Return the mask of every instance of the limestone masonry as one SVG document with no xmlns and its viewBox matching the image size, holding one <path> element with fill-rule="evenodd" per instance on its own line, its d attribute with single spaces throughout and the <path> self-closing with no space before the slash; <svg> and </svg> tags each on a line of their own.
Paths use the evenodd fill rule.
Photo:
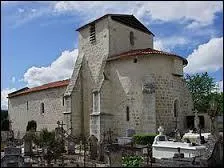
<svg viewBox="0 0 224 168">
<path fill-rule="evenodd" d="M 28 121 L 32 119 L 37 121 L 37 125 L 39 130 L 44 127 L 49 129 L 53 129 L 57 126 L 56 121 L 63 121 L 66 125 L 66 130 L 70 130 L 74 136 L 79 136 L 83 134 L 87 136 L 94 135 L 100 140 L 104 132 L 111 130 L 115 136 L 126 136 L 126 129 L 133 129 L 138 133 L 149 133 L 156 132 L 158 127 L 162 125 L 167 133 L 177 128 L 181 130 L 185 130 L 189 127 L 186 117 L 192 115 L 193 105 L 191 95 L 183 79 L 183 67 L 187 65 L 187 60 L 177 55 L 153 49 L 153 40 L 154 34 L 150 31 L 132 15 L 124 15 L 108 14 L 96 20 L 77 29 L 79 33 L 79 54 L 70 80 L 63 86 L 22 94 L 13 95 L 9 96 L 9 115 L 12 122 L 13 129 L 17 131 L 24 132 Z M 44 114 L 42 112 L 44 105 Z"/>
</svg>

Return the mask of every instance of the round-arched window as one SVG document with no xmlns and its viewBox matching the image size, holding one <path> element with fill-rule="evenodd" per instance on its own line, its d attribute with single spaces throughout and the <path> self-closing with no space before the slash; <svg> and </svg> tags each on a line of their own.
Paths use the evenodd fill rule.
<svg viewBox="0 0 224 168">
<path fill-rule="evenodd" d="M 178 115 L 179 107 L 179 103 L 177 99 L 174 101 L 174 117 L 177 117 Z"/>
</svg>

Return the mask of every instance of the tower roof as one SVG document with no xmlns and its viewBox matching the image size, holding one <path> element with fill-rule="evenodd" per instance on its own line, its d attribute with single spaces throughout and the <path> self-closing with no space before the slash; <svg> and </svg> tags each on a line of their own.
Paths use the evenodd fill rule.
<svg viewBox="0 0 224 168">
<path fill-rule="evenodd" d="M 137 29 L 144 32 L 148 34 L 152 34 L 153 36 L 155 35 L 139 21 L 134 15 L 120 14 L 107 14 L 91 22 L 88 22 L 90 23 L 84 25 L 77 29 L 75 30 L 78 31 L 79 31 L 84 28 L 93 23 L 100 21 L 102 19 L 110 16 L 112 20 L 113 20 L 126 25 L 133 28 Z"/>
</svg>

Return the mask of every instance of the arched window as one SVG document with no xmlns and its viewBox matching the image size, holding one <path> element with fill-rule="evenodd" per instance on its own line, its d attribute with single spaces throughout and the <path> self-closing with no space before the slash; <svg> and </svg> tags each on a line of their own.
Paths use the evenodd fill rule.
<svg viewBox="0 0 224 168">
<path fill-rule="evenodd" d="M 179 104 L 178 100 L 176 99 L 174 102 L 174 117 L 177 117 L 178 116 Z"/>
<path fill-rule="evenodd" d="M 129 106 L 127 106 L 126 109 L 126 121 L 129 121 Z"/>
<path fill-rule="evenodd" d="M 28 111 L 28 100 L 26 103 L 27 109 Z"/>
<path fill-rule="evenodd" d="M 44 103 L 41 103 L 41 114 L 44 114 Z"/>
<path fill-rule="evenodd" d="M 130 44 L 133 45 L 134 45 L 134 34 L 131 30 L 130 35 Z"/>
</svg>

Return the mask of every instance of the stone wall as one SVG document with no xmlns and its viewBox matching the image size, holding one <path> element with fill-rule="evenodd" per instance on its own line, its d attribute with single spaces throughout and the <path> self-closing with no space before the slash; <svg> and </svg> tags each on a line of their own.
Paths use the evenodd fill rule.
<svg viewBox="0 0 224 168">
<path fill-rule="evenodd" d="M 110 45 L 110 55 L 114 55 L 119 54 L 122 52 L 128 51 L 130 50 L 148 48 L 153 48 L 153 35 L 148 34 L 133 28 L 126 25 L 120 23 L 111 19 L 109 19 L 109 23 Z M 134 34 L 134 45 L 131 45 L 130 42 L 130 34 L 131 30 Z"/>
<path fill-rule="evenodd" d="M 185 116 L 190 114 L 193 106 L 190 94 L 182 78 L 173 75 L 173 70 L 174 66 L 173 61 L 173 57 L 158 55 L 153 56 L 138 57 L 137 63 L 133 63 L 133 58 L 123 59 L 108 62 L 106 69 L 107 75 L 111 84 L 111 105 L 110 105 L 112 117 L 114 121 L 113 129 L 117 134 L 119 136 L 124 136 L 127 129 L 135 129 L 136 133 L 149 132 L 156 132 L 158 127 L 162 124 L 167 132 L 172 131 L 175 127 L 175 119 L 173 111 L 174 101 L 176 98 L 179 102 L 178 113 L 178 128 L 182 129 L 186 126 L 185 120 L 186 120 Z M 126 109 L 128 105 L 130 112 L 130 120 L 127 122 L 126 115 Z M 147 94 L 143 90 L 149 86 L 144 86 L 145 84 L 150 86 Z"/>
<path fill-rule="evenodd" d="M 133 63 L 133 58 L 117 60 L 108 62 L 106 61 L 109 56 L 133 49 L 148 48 L 153 48 L 153 36 L 132 28 L 106 17 L 95 23 L 96 43 L 90 43 L 90 25 L 84 28 L 79 31 L 79 53 L 84 55 L 82 62 L 82 68 L 79 79 L 82 86 L 80 93 L 77 97 L 75 91 L 72 96 L 71 106 L 72 110 L 72 120 L 74 130 L 83 127 L 86 135 L 95 131 L 96 137 L 100 137 L 103 132 L 111 127 L 114 132 L 117 136 L 121 136 L 125 135 L 127 129 L 135 129 L 137 133 L 144 132 L 156 132 L 159 124 L 167 125 L 169 129 L 173 128 L 173 117 L 172 102 L 178 98 L 181 105 L 180 109 L 182 114 L 188 113 L 190 106 L 188 98 L 188 93 L 181 82 L 180 77 L 175 77 L 171 74 L 176 74 L 181 75 L 183 71 L 183 62 L 178 58 L 170 56 L 158 55 L 143 56 L 139 57 L 137 63 Z M 99 115 L 92 115 L 93 111 L 93 92 L 100 92 L 100 106 Z M 143 93 L 143 89 L 146 83 L 153 87 L 158 87 L 152 92 L 149 88 L 149 93 Z M 130 34 L 131 30 L 134 34 L 135 45 L 130 45 Z M 172 83 L 173 91 L 167 83 L 166 80 L 170 83 Z M 127 121 L 127 109 L 129 109 L 129 121 Z M 183 121 L 183 115 L 180 115 L 179 123 Z M 76 101 L 80 96 L 81 100 L 77 105 Z M 105 122 L 105 120 L 113 122 L 110 124 Z M 166 122 L 166 116 L 168 119 L 168 125 Z M 166 96 L 167 101 L 163 101 Z M 90 127 L 97 128 L 91 130 Z"/>
<path fill-rule="evenodd" d="M 14 134 L 17 135 L 19 130 L 20 132 L 20 138 L 25 134 L 26 128 L 28 121 L 33 120 L 37 121 L 37 130 L 41 130 L 43 128 L 48 128 L 48 130 L 54 130 L 55 127 L 57 127 L 57 120 L 61 121 L 64 119 L 63 114 L 65 110 L 65 104 L 63 107 L 63 95 L 65 91 L 66 87 L 61 87 L 59 88 L 54 88 L 36 92 L 30 93 L 28 94 L 15 97 L 9 98 L 9 109 L 8 111 L 10 120 L 12 120 L 12 129 L 14 130 Z M 44 103 L 44 114 L 42 114 L 41 109 L 41 103 Z M 27 107 L 27 100 L 28 102 L 28 110 Z"/>
<path fill-rule="evenodd" d="M 177 113 L 177 128 L 178 128 L 182 130 L 187 127 L 186 126 L 186 116 L 192 114 L 193 105 L 190 93 L 187 88 L 182 78 L 176 76 L 170 75 L 163 75 L 153 74 L 154 79 L 155 77 L 156 93 L 156 114 L 157 128 L 161 125 L 164 127 L 166 132 L 169 132 L 175 129 L 175 125 L 176 119 L 174 116 L 174 101 L 177 100 L 179 105 L 178 104 Z"/>
</svg>

